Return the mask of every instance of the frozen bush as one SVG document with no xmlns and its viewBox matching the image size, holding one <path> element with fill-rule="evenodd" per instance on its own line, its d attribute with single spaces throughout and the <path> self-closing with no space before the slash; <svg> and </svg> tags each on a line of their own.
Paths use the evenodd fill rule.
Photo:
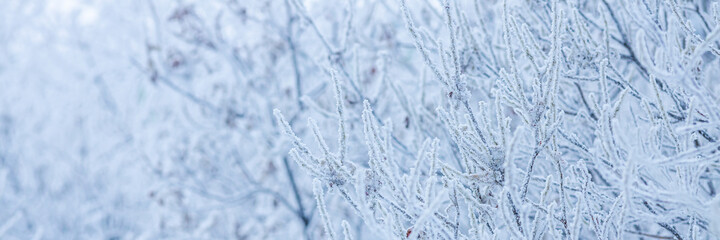
<svg viewBox="0 0 720 240">
<path fill-rule="evenodd" d="M 6 0 L 0 9 L 0 153 L 0 239 L 575 239 L 720 239 L 720 113 L 717 88 L 720 75 L 720 4 L 709 0 L 256 0 L 141 0 L 116 2 L 84 0 L 30 1 Z"/>
<path fill-rule="evenodd" d="M 358 229 L 384 239 L 479 239 L 502 238 L 531 239 L 621 239 L 630 238 L 695 239 L 717 239 L 717 196 L 716 189 L 720 153 L 716 81 L 718 76 L 718 49 L 717 4 L 704 1 L 504 1 L 492 2 L 445 1 L 440 3 L 414 4 L 400 0 L 398 15 L 402 15 L 408 36 L 397 41 L 413 42 L 417 52 L 383 56 L 380 66 L 380 79 L 395 97 L 365 97 L 361 119 L 364 141 L 346 141 L 355 131 L 346 131 L 344 125 L 352 124 L 353 114 L 343 111 L 345 94 L 335 91 L 338 112 L 332 115 L 341 125 L 339 151 L 330 150 L 313 119 L 309 122 L 320 153 L 312 152 L 276 109 L 276 115 L 283 132 L 292 139 L 291 157 L 328 191 L 316 190 L 318 201 L 338 194 L 336 205 L 325 199 L 320 209 L 348 209 L 355 214 L 323 216 L 325 234 L 334 239 L 341 220 L 363 223 Z M 429 79 L 393 71 L 409 61 Z M 346 159 L 345 148 L 367 151 L 367 155 Z M 351 76 L 333 77 L 337 85 L 362 81 Z M 392 125 L 391 120 L 404 118 L 403 128 Z M 343 65 L 332 65 L 333 71 L 345 71 Z"/>
</svg>

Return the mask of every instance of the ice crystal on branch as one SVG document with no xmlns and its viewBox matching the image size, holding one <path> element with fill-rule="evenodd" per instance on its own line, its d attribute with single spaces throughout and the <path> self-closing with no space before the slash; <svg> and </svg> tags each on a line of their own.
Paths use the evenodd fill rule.
<svg viewBox="0 0 720 240">
<path fill-rule="evenodd" d="M 0 239 L 478 239 L 720 239 L 720 101 L 720 4 L 713 0 L 231 0 L 28 1 L 5 0 L 0 13 L 0 153 Z"/>
</svg>

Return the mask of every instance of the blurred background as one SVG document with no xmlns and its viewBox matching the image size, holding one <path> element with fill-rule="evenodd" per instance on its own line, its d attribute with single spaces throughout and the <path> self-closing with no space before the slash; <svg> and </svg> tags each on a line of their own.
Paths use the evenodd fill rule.
<svg viewBox="0 0 720 240">
<path fill-rule="evenodd" d="M 320 224 L 316 220 L 311 181 L 287 156 L 290 145 L 277 131 L 271 109 L 280 108 L 303 135 L 306 116 L 315 115 L 332 140 L 337 134 L 336 119 L 326 113 L 335 111 L 332 84 L 326 70 L 328 65 L 347 66 L 344 71 L 355 79 L 346 99 L 352 129 L 357 129 L 363 99 L 374 99 L 391 94 L 378 79 L 382 55 L 405 60 L 394 70 L 397 75 L 422 75 L 408 56 L 416 53 L 411 41 L 397 41 L 398 34 L 406 35 L 397 3 L 380 1 L 300 1 L 323 35 L 322 39 L 293 1 L 279 0 L 244 1 L 240 0 L 139 0 L 117 1 L 83 0 L 3 0 L 0 9 L 0 207 L 0 239 L 259 239 L 322 235 Z M 433 16 L 429 3 L 418 1 L 418 14 Z M 377 107 L 379 113 L 401 109 L 397 104 Z M 350 151 L 357 158 L 368 157 L 362 148 Z M 443 26 L 438 18 L 424 24 Z M 393 121 L 402 124 L 404 117 L 397 115 Z"/>
</svg>

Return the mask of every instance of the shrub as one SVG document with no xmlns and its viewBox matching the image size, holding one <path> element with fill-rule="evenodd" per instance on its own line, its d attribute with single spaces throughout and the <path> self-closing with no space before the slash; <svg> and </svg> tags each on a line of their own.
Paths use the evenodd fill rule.
<svg viewBox="0 0 720 240">
<path fill-rule="evenodd" d="M 313 179 L 319 214 L 328 238 L 337 239 L 341 225 L 346 238 L 352 238 L 346 222 L 359 222 L 376 237 L 388 239 L 474 239 L 507 238 L 524 239 L 647 238 L 704 239 L 720 237 L 719 203 L 715 187 L 720 156 L 718 105 L 714 87 L 718 74 L 718 34 L 718 4 L 701 1 L 501 1 L 497 3 L 444 1 L 432 17 L 418 23 L 413 16 L 418 7 L 399 1 L 408 36 L 397 41 L 413 42 L 417 52 L 408 56 L 381 56 L 379 67 L 382 83 L 394 96 L 370 98 L 359 89 L 346 86 L 363 81 L 346 74 L 332 74 L 337 110 L 328 117 L 338 119 L 337 151 L 329 147 L 321 129 L 311 117 L 308 125 L 319 151 L 312 151 L 293 130 L 278 109 L 274 111 L 280 128 L 293 141 L 290 155 Z M 361 119 L 347 112 L 344 89 L 364 98 Z M 427 83 L 421 77 L 391 75 L 389 68 L 398 68 L 405 61 L 437 84 Z M 361 127 L 346 127 L 353 118 L 362 123 L 363 141 L 348 141 Z M 329 66 L 331 72 L 344 72 L 347 66 L 337 63 Z M 390 120 L 404 117 L 404 127 L 394 126 Z M 367 156 L 348 155 L 348 149 L 367 152 Z M 316 29 L 311 17 L 303 12 L 304 17 Z M 426 93 L 440 90 L 441 94 L 426 97 Z M 329 214 L 343 210 L 352 215 Z M 445 26 L 435 24 L 441 18 Z"/>
</svg>

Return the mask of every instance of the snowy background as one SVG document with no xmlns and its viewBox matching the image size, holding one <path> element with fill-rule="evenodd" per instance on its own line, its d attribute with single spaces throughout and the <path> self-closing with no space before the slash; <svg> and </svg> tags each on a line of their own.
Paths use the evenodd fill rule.
<svg viewBox="0 0 720 240">
<path fill-rule="evenodd" d="M 516 0 L 501 1 L 373 0 L 326 1 L 320 0 L 1 0 L 0 5 L 0 239 L 493 239 L 720 239 L 720 103 L 720 11 L 716 0 L 578 0 L 570 1 Z"/>
</svg>

